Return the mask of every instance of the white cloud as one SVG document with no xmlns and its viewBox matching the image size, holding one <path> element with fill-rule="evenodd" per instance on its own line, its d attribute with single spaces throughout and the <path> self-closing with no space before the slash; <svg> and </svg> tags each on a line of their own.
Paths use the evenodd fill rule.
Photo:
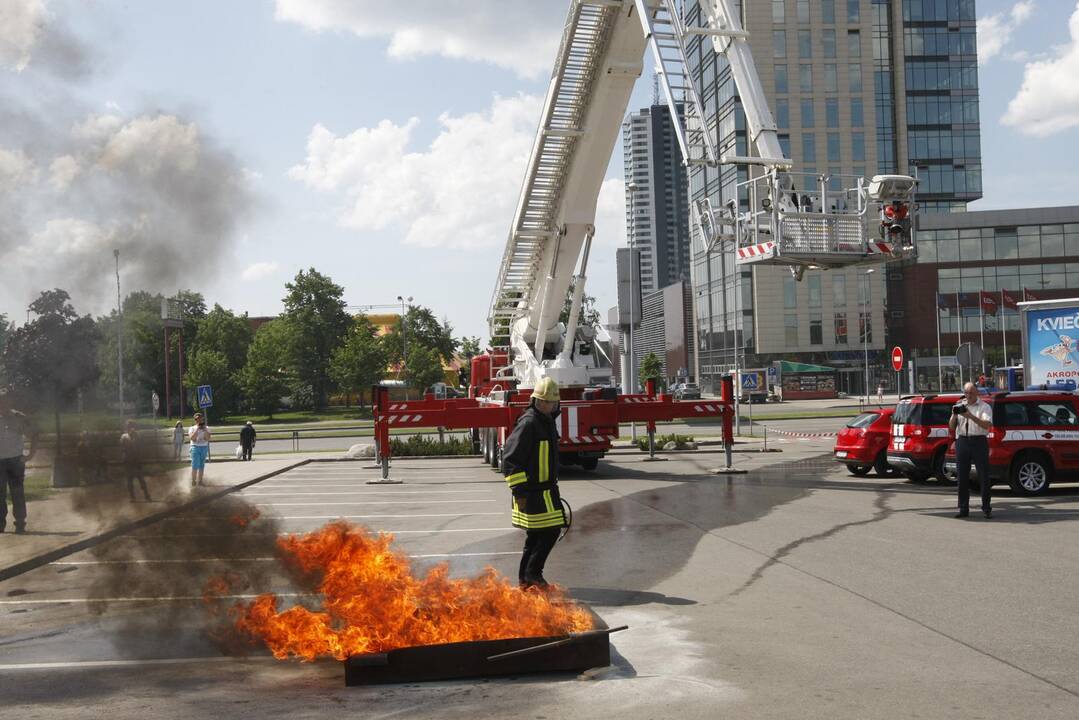
<svg viewBox="0 0 1079 720">
<path fill-rule="evenodd" d="M 199 161 L 200 152 L 197 126 L 193 123 L 184 124 L 173 115 L 142 116 L 131 121 L 109 138 L 99 163 L 107 167 L 127 167 L 142 175 L 153 175 L 159 173 L 164 166 L 184 172 L 190 172 Z"/>
<path fill-rule="evenodd" d="M 35 182 L 37 177 L 37 169 L 32 159 L 21 150 L 10 150 L 0 147 L 0 190 L 11 191 L 23 184 Z"/>
<path fill-rule="evenodd" d="M 359 230 L 399 229 L 406 245 L 495 248 L 501 246 L 509 230 L 542 105 L 540 97 L 521 95 L 509 98 L 496 97 L 488 111 L 457 116 L 443 114 L 438 121 L 442 129 L 426 149 L 412 152 L 407 148 L 418 122 L 415 118 L 400 126 L 384 120 L 372 128 L 361 128 L 341 138 L 318 124 L 308 139 L 308 155 L 304 163 L 291 169 L 290 176 L 317 190 L 341 195 L 344 202 L 339 221 L 342 225 Z"/>
<path fill-rule="evenodd" d="M 545 0 L 411 0 L 407 2 L 386 2 L 382 0 L 277 0 L 275 16 L 278 20 L 292 22 L 316 31 L 346 31 L 365 38 L 389 38 L 388 54 L 392 57 L 406 59 L 424 55 L 439 55 L 452 58 L 487 62 L 513 70 L 522 75 L 535 77 L 549 70 L 561 33 L 567 3 Z"/>
<path fill-rule="evenodd" d="M 1023 134 L 1044 137 L 1079 125 L 1079 85 L 1074 81 L 1079 75 L 1079 3 L 1069 21 L 1070 39 L 1068 44 L 1056 50 L 1050 58 L 1029 63 L 1025 67 L 1023 81 L 1017 94 L 1010 102 L 1007 110 L 1002 119 L 1003 124 L 1017 128 Z"/>
<path fill-rule="evenodd" d="M 42 31 L 49 18 L 49 14 L 43 0 L 0 0 L 0 68 L 12 69 L 20 73 L 30 62 L 32 50 L 42 35 Z"/>
<path fill-rule="evenodd" d="M 277 272 L 279 268 L 278 262 L 256 262 L 244 269 L 241 274 L 241 278 L 245 281 L 253 281 L 265 278 L 271 276 Z"/>
<path fill-rule="evenodd" d="M 1035 5 L 1034 0 L 1021 0 L 1005 12 L 999 12 L 982 18 L 977 21 L 978 62 L 983 65 L 993 58 L 1002 55 L 1005 48 L 1010 42 L 1013 32 L 1020 26 L 1032 15 Z M 1011 59 L 1022 59 L 1022 53 L 1014 53 L 1006 55 Z"/>
<path fill-rule="evenodd" d="M 71 155 L 64 155 L 54 159 L 50 165 L 50 181 L 56 191 L 62 191 L 67 189 L 80 171 L 80 167 L 76 158 Z"/>
</svg>

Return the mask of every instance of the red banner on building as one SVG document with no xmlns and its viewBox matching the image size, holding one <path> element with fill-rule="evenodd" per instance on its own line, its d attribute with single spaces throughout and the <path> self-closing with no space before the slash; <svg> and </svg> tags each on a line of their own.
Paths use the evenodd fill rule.
<svg viewBox="0 0 1079 720">
<path fill-rule="evenodd" d="M 1017 304 L 1018 302 L 1014 295 L 1009 291 L 1005 290 L 1001 290 L 1002 304 L 1005 308 L 1017 310 Z"/>
<path fill-rule="evenodd" d="M 998 305 L 997 301 L 992 294 L 986 291 L 980 291 L 980 297 L 981 309 L 984 314 L 989 315 L 996 315 L 998 311 Z"/>
<path fill-rule="evenodd" d="M 1041 299 L 1028 289 L 1024 288 L 1023 293 L 1024 301 L 1028 302 L 1037 301 Z"/>
</svg>

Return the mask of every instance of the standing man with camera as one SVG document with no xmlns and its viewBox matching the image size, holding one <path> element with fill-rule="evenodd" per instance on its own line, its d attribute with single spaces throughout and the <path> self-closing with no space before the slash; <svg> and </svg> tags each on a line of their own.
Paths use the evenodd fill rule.
<svg viewBox="0 0 1079 720">
<path fill-rule="evenodd" d="M 992 411 L 990 405 L 980 398 L 977 387 L 968 381 L 964 386 L 964 399 L 954 406 L 949 421 L 949 427 L 956 439 L 956 452 L 958 483 L 958 512 L 955 518 L 965 518 L 969 516 L 970 469 L 972 462 L 976 469 L 981 491 L 982 511 L 987 519 L 992 517 L 991 502 L 991 483 L 988 473 L 988 432 L 992 424 Z"/>
</svg>

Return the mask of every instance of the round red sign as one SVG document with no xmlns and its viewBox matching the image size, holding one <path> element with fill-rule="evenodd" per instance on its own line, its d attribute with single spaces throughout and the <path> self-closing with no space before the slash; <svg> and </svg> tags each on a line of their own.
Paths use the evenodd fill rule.
<svg viewBox="0 0 1079 720">
<path fill-rule="evenodd" d="M 903 366 L 903 350 L 897 346 L 893 348 L 891 357 L 893 369 L 897 372 L 901 371 Z"/>
</svg>

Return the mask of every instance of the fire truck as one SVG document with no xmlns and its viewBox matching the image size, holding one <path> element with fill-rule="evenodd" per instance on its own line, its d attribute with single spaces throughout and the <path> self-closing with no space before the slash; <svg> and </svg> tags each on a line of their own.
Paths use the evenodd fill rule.
<svg viewBox="0 0 1079 720">
<path fill-rule="evenodd" d="M 387 477 L 390 429 L 429 427 L 467 429 L 485 461 L 497 469 L 504 439 L 528 404 L 530 390 L 542 377 L 552 377 L 561 387 L 560 450 L 562 461 L 592 469 L 611 447 L 622 423 L 643 422 L 652 441 L 658 420 L 720 417 L 729 448 L 734 407 L 729 377 L 724 379 L 719 400 L 676 401 L 647 382 L 644 393 L 620 393 L 612 384 L 613 369 L 597 340 L 596 328 L 581 326 L 580 315 L 599 193 L 647 48 L 656 62 L 655 73 L 671 113 L 683 161 L 689 166 L 746 165 L 749 179 L 738 186 L 738 195 L 717 208 L 707 198 L 692 204 L 693 253 L 730 252 L 737 264 L 785 264 L 799 281 L 806 269 L 825 269 L 909 257 L 916 252 L 912 222 L 915 182 L 910 176 L 883 175 L 837 190 L 837 177 L 798 175 L 785 155 L 753 59 L 743 22 L 730 0 L 700 0 L 693 23 L 679 0 L 571 0 L 532 150 L 493 291 L 488 318 L 490 335 L 499 345 L 472 359 L 469 398 L 391 402 L 386 392 L 376 388 L 374 408 L 376 451 Z M 690 46 L 704 41 L 727 60 L 745 113 L 747 132 L 756 156 L 737 156 L 715 147 L 687 59 Z M 559 320 L 566 302 L 571 303 L 566 323 Z"/>
</svg>

